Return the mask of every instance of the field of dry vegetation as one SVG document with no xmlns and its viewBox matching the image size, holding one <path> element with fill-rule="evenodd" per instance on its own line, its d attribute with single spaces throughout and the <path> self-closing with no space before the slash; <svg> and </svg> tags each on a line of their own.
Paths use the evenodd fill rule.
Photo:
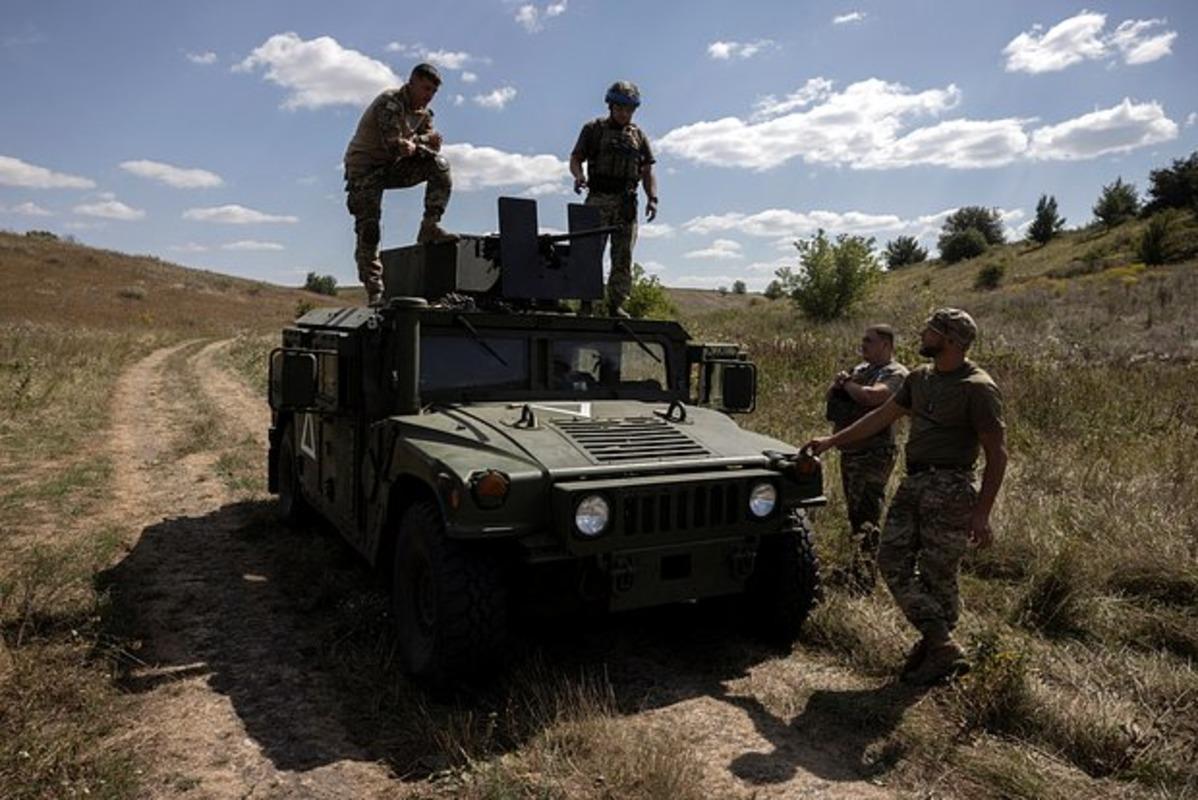
<svg viewBox="0 0 1198 800">
<path fill-rule="evenodd" d="M 821 395 L 832 374 L 850 363 L 864 322 L 889 321 L 900 333 L 899 359 L 912 365 L 917 331 L 931 307 L 953 303 L 971 311 L 983 330 L 972 356 L 994 376 L 1006 395 L 1011 466 L 995 512 L 996 545 L 965 563 L 961 634 L 977 665 L 963 680 L 925 694 L 908 691 L 891 680 L 913 635 L 882 587 L 863 599 L 843 590 L 838 579 L 851 555 L 833 453 L 825 459 L 830 506 L 815 519 L 828 589 L 794 652 L 777 654 L 743 637 L 725 612 L 692 607 L 601 622 L 585 636 L 526 632 L 510 676 L 455 698 L 427 696 L 397 672 L 385 603 L 365 571 L 334 538 L 318 530 L 286 534 L 271 520 L 255 443 L 234 434 L 221 410 L 203 399 L 193 366 L 206 341 L 226 340 L 219 363 L 257 391 L 277 329 L 312 295 L 56 242 L 0 233 L 0 794 L 7 798 L 224 795 L 208 773 L 155 773 L 132 698 L 153 651 L 129 576 L 151 576 L 144 544 L 163 528 L 129 523 L 107 510 L 118 465 L 107 442 L 114 388 L 121 374 L 161 347 L 180 345 L 162 360 L 159 393 L 184 403 L 159 467 L 204 453 L 227 504 L 202 519 L 219 520 L 232 507 L 242 516 L 230 541 L 267 559 L 253 570 L 233 561 L 216 567 L 270 575 L 283 599 L 274 605 L 311 681 L 298 699 L 287 681 L 254 683 L 244 651 L 259 629 L 229 618 L 226 644 L 204 643 L 213 691 L 225 694 L 266 757 L 300 775 L 314 760 L 295 756 L 311 707 L 330 708 L 353 742 L 336 753 L 381 767 L 377 794 L 439 798 L 640 798 L 779 797 L 783 781 L 804 769 L 818 776 L 828 797 L 1198 797 L 1198 394 L 1198 262 L 1150 268 L 1135 262 L 1136 221 L 1109 232 L 1077 231 L 1038 249 L 1013 244 L 951 267 L 928 262 L 890 274 L 876 290 L 867 315 L 818 327 L 800 319 L 786 300 L 680 293 L 674 297 L 693 337 L 745 343 L 760 368 L 760 409 L 743 424 L 796 444 L 823 430 Z M 775 752 L 738 752 L 718 723 L 729 709 L 749 720 Z M 974 290 L 975 274 L 992 262 L 1005 265 L 999 289 Z M 257 706 L 297 701 L 294 728 Z M 312 796 L 284 781 L 272 796 Z"/>
</svg>

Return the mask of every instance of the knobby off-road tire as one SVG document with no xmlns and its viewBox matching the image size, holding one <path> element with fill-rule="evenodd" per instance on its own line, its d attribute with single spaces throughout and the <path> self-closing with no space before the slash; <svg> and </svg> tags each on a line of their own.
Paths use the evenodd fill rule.
<svg viewBox="0 0 1198 800">
<path fill-rule="evenodd" d="M 283 522 L 293 526 L 302 524 L 311 520 L 312 509 L 303 497 L 294 440 L 294 424 L 290 422 L 284 427 L 279 443 L 278 452 L 277 476 L 278 480 L 278 515 Z"/>
<path fill-rule="evenodd" d="M 774 643 L 788 645 L 796 639 L 804 622 L 820 598 L 819 562 L 813 543 L 813 529 L 805 513 L 798 510 L 793 512 L 782 533 L 763 538 L 755 562 L 755 569 L 748 582 L 746 593 L 749 614 L 754 626 L 763 637 Z"/>
<path fill-rule="evenodd" d="M 402 659 L 408 672 L 418 678 L 436 682 L 455 676 L 477 673 L 498 661 L 507 638 L 508 594 L 504 571 L 491 551 L 446 538 L 439 510 L 430 501 L 414 503 L 402 516 L 393 569 L 392 600 Z"/>
</svg>

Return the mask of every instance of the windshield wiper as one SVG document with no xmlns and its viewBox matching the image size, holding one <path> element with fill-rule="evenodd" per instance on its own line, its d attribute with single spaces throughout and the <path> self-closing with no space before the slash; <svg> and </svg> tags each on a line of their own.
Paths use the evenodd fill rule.
<svg viewBox="0 0 1198 800">
<path fill-rule="evenodd" d="M 624 321 L 620 321 L 616 324 L 617 329 L 621 330 L 628 334 L 639 347 L 659 364 L 663 363 L 662 358 L 655 353 L 638 334 L 636 334 Z"/>
<path fill-rule="evenodd" d="M 506 360 L 482 338 L 475 327 L 463 316 L 459 314 L 454 317 L 455 323 L 461 325 L 468 333 L 470 338 L 504 366 L 506 367 L 510 366 Z"/>
</svg>

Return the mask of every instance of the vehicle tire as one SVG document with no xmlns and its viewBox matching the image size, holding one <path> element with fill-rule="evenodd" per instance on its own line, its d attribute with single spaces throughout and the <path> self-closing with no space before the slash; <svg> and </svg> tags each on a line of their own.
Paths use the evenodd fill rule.
<svg viewBox="0 0 1198 800">
<path fill-rule="evenodd" d="M 420 501 L 409 507 L 402 517 L 393 568 L 392 602 L 398 630 L 399 646 L 405 669 L 416 678 L 433 681 L 479 671 L 497 661 L 507 638 L 508 596 L 504 570 L 488 550 L 445 538 L 440 512 L 432 502 Z"/>
<path fill-rule="evenodd" d="M 294 425 L 289 421 L 283 429 L 279 442 L 277 459 L 278 497 L 278 513 L 281 520 L 289 525 L 299 525 L 311 520 L 312 509 L 303 496 L 302 484 L 299 477 L 298 462 L 295 448 Z"/>
<path fill-rule="evenodd" d="M 792 514 L 782 533 L 763 538 L 755 560 L 755 569 L 748 581 L 746 592 L 750 617 L 759 631 L 768 641 L 788 645 L 796 639 L 804 622 L 820 598 L 819 564 L 813 543 L 813 529 L 805 513 L 797 509 Z"/>
</svg>

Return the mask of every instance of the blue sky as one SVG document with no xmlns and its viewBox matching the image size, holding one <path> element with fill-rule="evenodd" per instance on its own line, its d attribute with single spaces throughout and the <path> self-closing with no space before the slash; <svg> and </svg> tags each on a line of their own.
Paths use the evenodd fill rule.
<svg viewBox="0 0 1198 800">
<path fill-rule="evenodd" d="M 456 180 L 445 226 L 470 233 L 494 230 L 498 195 L 537 196 L 543 227 L 561 229 L 571 200 L 566 160 L 583 121 L 604 114 L 603 91 L 616 78 L 638 82 L 644 102 L 636 117 L 657 152 L 661 205 L 657 224 L 644 226 L 635 257 L 669 285 L 713 287 L 741 279 L 758 289 L 795 256 L 790 242 L 819 228 L 887 239 L 910 233 L 931 244 L 944 214 L 963 204 L 999 207 L 1014 234 L 1027 224 L 1040 192 L 1055 195 L 1070 224 L 1086 222 L 1101 186 L 1119 175 L 1145 189 L 1148 170 L 1198 149 L 1198 4 L 1187 2 L 901 2 L 894 0 L 651 3 L 616 0 L 481 0 L 421 4 L 360 0 L 352 6 L 298 2 L 76 2 L 5 0 L 0 26 L 0 229 L 50 229 L 91 244 L 278 283 L 297 283 L 311 270 L 354 284 L 352 222 L 344 206 L 340 159 L 365 104 L 422 59 L 440 64 L 446 81 L 433 104 Z M 410 243 L 419 223 L 421 191 L 388 192 L 384 204 L 384 247 Z"/>
</svg>

